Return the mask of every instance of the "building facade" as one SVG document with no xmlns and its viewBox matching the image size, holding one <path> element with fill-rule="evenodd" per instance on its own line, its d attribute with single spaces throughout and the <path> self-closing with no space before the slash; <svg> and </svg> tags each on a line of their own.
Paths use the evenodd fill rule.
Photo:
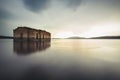
<svg viewBox="0 0 120 80">
<path fill-rule="evenodd" d="M 51 33 L 44 30 L 40 30 L 27 27 L 19 27 L 13 30 L 14 39 L 17 40 L 27 40 L 34 41 L 38 41 L 51 40 Z"/>
</svg>

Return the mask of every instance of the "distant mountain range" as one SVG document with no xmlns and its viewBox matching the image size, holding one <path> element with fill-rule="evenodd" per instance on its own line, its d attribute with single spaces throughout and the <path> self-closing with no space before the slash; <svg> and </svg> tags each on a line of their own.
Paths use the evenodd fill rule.
<svg viewBox="0 0 120 80">
<path fill-rule="evenodd" d="M 13 39 L 13 37 L 9 36 L 0 36 L 0 39 Z"/>
<path fill-rule="evenodd" d="M 120 39 L 120 36 L 105 36 L 95 37 L 87 38 L 83 37 L 73 36 L 74 37 L 69 37 L 66 39 Z"/>
<path fill-rule="evenodd" d="M 120 39 L 120 36 L 102 36 L 98 37 L 93 37 L 89 39 Z"/>
<path fill-rule="evenodd" d="M 106 36 L 94 37 L 88 38 L 76 36 L 71 36 L 73 37 L 64 38 L 67 39 L 120 39 L 120 36 Z M 13 37 L 11 36 L 0 36 L 0 39 L 13 39 Z M 52 38 L 55 39 L 62 39 L 60 38 Z"/>
<path fill-rule="evenodd" d="M 74 36 L 66 38 L 69 39 L 87 39 L 83 37 Z"/>
</svg>

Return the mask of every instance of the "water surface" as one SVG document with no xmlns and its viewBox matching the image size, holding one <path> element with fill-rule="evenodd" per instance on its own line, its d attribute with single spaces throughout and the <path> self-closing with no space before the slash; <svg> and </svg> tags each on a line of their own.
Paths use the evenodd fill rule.
<svg viewBox="0 0 120 80">
<path fill-rule="evenodd" d="M 12 40 L 7 40 L 1 39 L 0 42 L 0 80 L 120 80 L 120 40 L 96 40 L 74 39 L 52 39 L 50 43 L 48 42 L 15 42 Z"/>
</svg>

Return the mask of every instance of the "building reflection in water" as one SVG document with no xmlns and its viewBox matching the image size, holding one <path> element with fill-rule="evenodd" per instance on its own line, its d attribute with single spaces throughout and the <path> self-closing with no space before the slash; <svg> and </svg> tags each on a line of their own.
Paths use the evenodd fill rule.
<svg viewBox="0 0 120 80">
<path fill-rule="evenodd" d="M 25 55 L 36 52 L 37 51 L 42 51 L 48 49 L 50 46 L 50 41 L 14 41 L 14 52 L 20 55 Z"/>
</svg>

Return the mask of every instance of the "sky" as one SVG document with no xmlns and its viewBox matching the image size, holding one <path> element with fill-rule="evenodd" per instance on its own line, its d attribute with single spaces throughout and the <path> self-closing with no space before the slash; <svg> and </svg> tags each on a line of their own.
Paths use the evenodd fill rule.
<svg viewBox="0 0 120 80">
<path fill-rule="evenodd" d="M 89 37 L 104 36 L 111 35 L 113 36 L 120 35 L 120 0 L 0 0 L 0 35 L 11 36 L 13 36 L 13 29 L 17 28 L 19 26 L 27 26 L 32 28 L 45 30 L 51 32 L 53 38 L 63 38 L 72 36 Z"/>
</svg>

